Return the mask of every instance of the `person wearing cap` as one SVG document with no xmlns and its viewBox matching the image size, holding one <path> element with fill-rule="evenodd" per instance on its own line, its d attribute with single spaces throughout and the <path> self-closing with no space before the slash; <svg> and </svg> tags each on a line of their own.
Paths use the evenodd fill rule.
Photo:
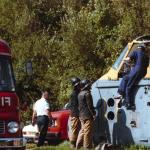
<svg viewBox="0 0 150 150">
<path fill-rule="evenodd" d="M 134 61 L 134 65 L 129 73 L 130 74 L 125 75 L 122 80 L 120 86 L 118 90 L 119 93 L 125 97 L 125 100 L 127 109 L 135 109 L 134 94 L 136 85 L 138 84 L 141 79 L 145 76 L 147 72 L 147 68 L 149 64 L 149 57 L 147 53 L 147 47 L 146 49 L 145 45 L 141 45 L 136 48 L 138 49 L 133 50 L 125 60 L 126 61 Z"/>
<path fill-rule="evenodd" d="M 83 140 L 83 144 L 84 150 L 90 150 L 92 147 L 92 140 L 93 134 L 92 136 L 93 130 L 93 124 L 96 114 L 93 104 L 93 101 L 92 96 L 90 91 L 91 87 L 91 82 L 88 80 L 85 79 L 80 82 L 80 84 L 81 90 L 78 96 L 78 100 L 79 116 L 81 124 L 81 129 L 78 136 L 77 142 L 76 149 L 80 148 L 79 145 L 79 144 L 82 138 Z"/>
<path fill-rule="evenodd" d="M 70 108 L 70 113 L 71 129 L 71 135 L 69 139 L 71 144 L 71 148 L 75 148 L 76 146 L 76 141 L 78 136 L 80 125 L 79 115 L 78 104 L 78 95 L 80 91 L 80 87 L 79 82 L 80 84 L 80 79 L 78 77 L 74 77 L 72 78 L 71 79 L 71 83 L 73 87 L 73 88 L 70 98 L 68 106 L 69 110 Z"/>
<path fill-rule="evenodd" d="M 49 96 L 49 92 L 48 90 L 44 90 L 42 91 L 42 95 L 41 99 L 37 100 L 34 105 L 33 110 L 32 121 L 32 125 L 35 125 L 36 122 L 40 133 L 39 136 L 37 146 L 39 147 L 44 145 L 44 143 L 46 136 L 48 128 L 48 125 L 51 120 L 52 117 L 50 113 L 50 109 L 48 101 Z"/>
</svg>

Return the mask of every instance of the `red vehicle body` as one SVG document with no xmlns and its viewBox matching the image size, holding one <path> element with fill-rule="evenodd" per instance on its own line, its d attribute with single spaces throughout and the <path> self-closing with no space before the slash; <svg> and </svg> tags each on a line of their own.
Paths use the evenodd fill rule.
<svg viewBox="0 0 150 150">
<path fill-rule="evenodd" d="M 10 48 L 6 42 L 2 40 L 0 40 L 0 149 L 5 149 L 24 150 L 25 148 L 25 144 L 23 139 L 21 125 L 19 107 L 19 100 L 17 95 L 15 91 L 15 83 L 13 71 L 12 67 L 11 52 Z"/>
<path fill-rule="evenodd" d="M 51 112 L 52 118 L 53 118 L 52 120 L 52 124 L 53 125 L 49 126 L 47 134 L 47 140 L 50 142 L 54 142 L 54 140 L 57 144 L 58 143 L 64 140 L 68 140 L 68 131 L 67 127 L 69 115 L 70 115 L 70 111 L 66 109 L 63 110 Z"/>
</svg>

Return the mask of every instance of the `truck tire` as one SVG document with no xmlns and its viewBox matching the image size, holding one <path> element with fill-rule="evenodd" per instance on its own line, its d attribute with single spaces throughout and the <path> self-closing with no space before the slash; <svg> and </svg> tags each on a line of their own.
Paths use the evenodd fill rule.
<svg viewBox="0 0 150 150">
<path fill-rule="evenodd" d="M 1 150 L 26 150 L 26 148 L 24 147 L 20 148 L 5 148 Z"/>
</svg>

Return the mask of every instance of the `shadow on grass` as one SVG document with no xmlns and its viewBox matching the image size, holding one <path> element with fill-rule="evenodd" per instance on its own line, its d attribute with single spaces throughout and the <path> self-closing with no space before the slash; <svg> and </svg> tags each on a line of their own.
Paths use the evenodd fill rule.
<svg viewBox="0 0 150 150">
<path fill-rule="evenodd" d="M 56 146 L 48 146 L 48 145 L 40 147 L 37 147 L 36 144 L 27 144 L 27 150 L 70 150 L 70 146 L 69 142 L 66 141 Z"/>
<path fill-rule="evenodd" d="M 70 150 L 70 143 L 67 141 L 64 142 L 56 146 L 48 146 L 48 145 L 41 147 L 37 147 L 36 144 L 27 144 L 27 150 Z M 150 146 L 149 148 L 144 146 L 130 145 L 132 146 L 123 147 L 125 146 L 123 146 L 116 148 L 110 149 L 113 150 L 150 150 Z M 82 148 L 79 150 L 84 150 Z M 92 150 L 94 150 L 93 148 Z"/>
</svg>

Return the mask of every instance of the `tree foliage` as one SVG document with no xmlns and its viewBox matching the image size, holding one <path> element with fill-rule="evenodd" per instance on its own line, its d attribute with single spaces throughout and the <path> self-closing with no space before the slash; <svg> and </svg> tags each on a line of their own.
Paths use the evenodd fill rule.
<svg viewBox="0 0 150 150">
<path fill-rule="evenodd" d="M 36 99 L 40 97 L 40 90 L 44 87 L 49 87 L 51 90 L 51 101 L 55 102 L 55 107 L 61 107 L 68 99 L 71 89 L 69 79 L 73 76 L 78 76 L 83 79 L 84 78 L 95 80 L 105 73 L 118 56 L 122 49 L 129 40 L 141 35 L 148 34 L 150 27 L 149 21 L 150 19 L 150 13 L 149 8 L 150 2 L 146 0 L 76 0 L 78 1 L 70 0 L 2 0 L 0 2 L 0 37 L 8 42 L 12 48 L 13 62 L 16 77 L 18 92 L 22 100 L 28 100 L 32 104 Z M 27 61 L 32 61 L 33 67 L 33 73 L 32 77 L 28 77 L 25 71 L 25 65 Z"/>
</svg>

